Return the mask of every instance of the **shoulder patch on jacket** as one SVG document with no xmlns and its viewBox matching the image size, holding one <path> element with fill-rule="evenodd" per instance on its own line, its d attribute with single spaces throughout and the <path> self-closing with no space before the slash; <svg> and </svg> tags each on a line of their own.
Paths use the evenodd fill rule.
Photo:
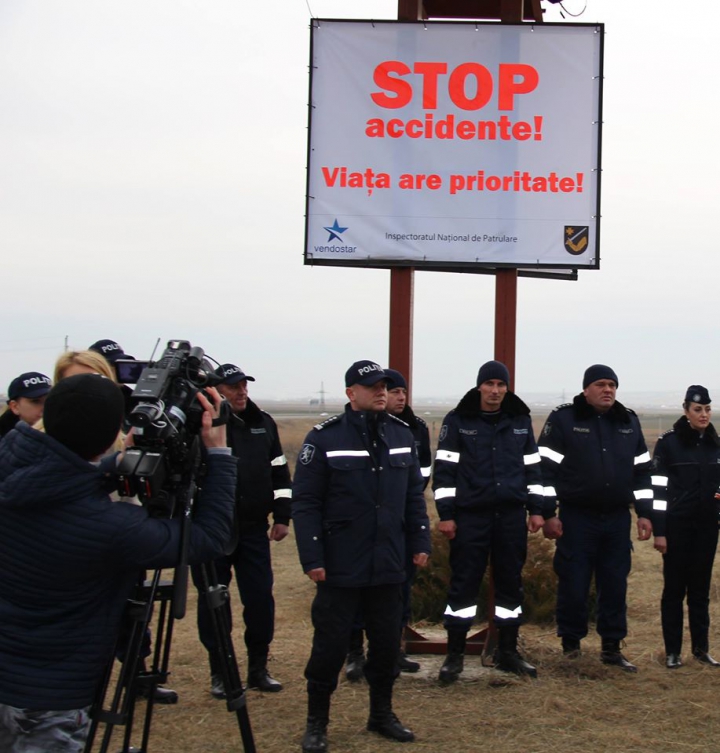
<svg viewBox="0 0 720 753">
<path fill-rule="evenodd" d="M 415 417 L 418 423 L 422 426 L 427 426 L 427 422 L 421 417 L 416 415 Z"/>
<path fill-rule="evenodd" d="M 341 419 L 343 414 L 339 414 L 329 418 L 322 422 L 317 424 L 312 427 L 316 430 L 321 430 L 337 422 Z"/>
<path fill-rule="evenodd" d="M 625 406 L 624 406 L 627 413 L 634 416 L 637 415 L 635 411 L 632 409 Z"/>
<path fill-rule="evenodd" d="M 573 403 L 566 403 L 560 405 L 553 409 L 553 412 L 556 412 L 565 409 L 573 407 Z"/>
</svg>

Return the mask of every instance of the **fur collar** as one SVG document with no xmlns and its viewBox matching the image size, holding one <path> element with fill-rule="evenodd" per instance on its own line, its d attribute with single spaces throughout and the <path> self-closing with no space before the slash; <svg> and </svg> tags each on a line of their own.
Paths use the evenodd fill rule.
<svg viewBox="0 0 720 753">
<path fill-rule="evenodd" d="M 480 393 L 477 388 L 473 388 L 466 393 L 455 408 L 455 412 L 462 416 L 473 417 L 479 417 L 482 413 L 480 405 Z M 512 417 L 524 415 L 530 415 L 530 410 L 526 404 L 516 395 L 509 390 L 502 402 L 500 411 Z"/>
<path fill-rule="evenodd" d="M 419 421 L 418 417 L 415 416 L 414 412 L 410 406 L 406 405 L 402 412 L 396 416 L 399 418 L 409 425 L 409 427 L 413 429 L 417 428 Z"/>
<path fill-rule="evenodd" d="M 597 412 L 587 401 L 584 395 L 581 393 L 576 395 L 573 401 L 573 408 L 576 418 L 581 419 L 586 419 L 595 416 Z M 630 417 L 633 412 L 628 409 L 622 404 L 617 399 L 613 406 L 607 411 L 607 415 L 613 420 L 623 423 L 630 423 L 631 419 Z"/>
<path fill-rule="evenodd" d="M 709 424 L 701 440 L 698 432 L 691 427 L 687 418 L 684 414 L 677 420 L 673 426 L 673 430 L 682 444 L 689 447 L 694 447 L 701 441 L 712 443 L 716 446 L 720 446 L 720 439 L 712 423 Z"/>
</svg>

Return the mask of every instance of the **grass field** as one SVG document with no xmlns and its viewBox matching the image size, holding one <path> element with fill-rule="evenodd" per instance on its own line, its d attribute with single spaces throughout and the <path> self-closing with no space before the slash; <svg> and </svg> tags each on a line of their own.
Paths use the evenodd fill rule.
<svg viewBox="0 0 720 753">
<path fill-rule="evenodd" d="M 408 749 L 420 752 L 474 753 L 487 750 L 496 753 L 576 753 L 586 751 L 596 753 L 707 753 L 720 750 L 716 737 L 720 731 L 720 671 L 694 663 L 685 652 L 686 666 L 673 672 L 664 669 L 659 607 L 662 583 L 660 558 L 649 542 L 636 542 L 633 569 L 629 582 L 629 632 L 624 653 L 640 667 L 637 676 L 603 666 L 598 662 L 599 639 L 593 632 L 583 644 L 584 654 L 579 660 L 564 660 L 552 627 L 524 626 L 521 632 L 524 654 L 539 667 L 537 681 L 514 678 L 482 666 L 480 657 L 467 657 L 467 671 L 455 686 L 440 688 L 435 680 L 443 657 L 419 656 L 424 669 L 416 675 L 402 675 L 396 684 L 395 705 L 399 717 L 416 732 L 417 741 Z M 271 673 L 286 686 L 281 694 L 248 693 L 248 707 L 258 752 L 277 753 L 299 750 L 307 706 L 303 673 L 311 642 L 309 610 L 314 588 L 300 570 L 293 538 L 273 545 L 277 610 L 276 639 L 272 648 Z M 166 753 L 185 751 L 222 753 L 242 750 L 235 716 L 227 713 L 224 703 L 211 699 L 205 655 L 196 635 L 193 593 L 187 618 L 176 625 L 172 658 L 172 686 L 181 694 L 178 706 L 156 707 L 149 752 Z M 367 685 L 351 685 L 343 679 L 333 699 L 329 735 L 331 752 L 372 753 L 392 749 L 397 745 L 365 731 L 367 712 Z M 280 427 L 288 457 L 294 459 L 311 418 L 280 420 Z M 711 645 L 720 655 L 720 601 L 716 585 L 711 592 Z M 235 644 L 243 672 L 245 668 L 239 602 L 234 592 L 236 623 Z M 658 432 L 651 429 L 653 421 L 643 419 L 650 449 Z M 419 626 L 419 631 L 432 632 L 432 626 Z"/>
</svg>

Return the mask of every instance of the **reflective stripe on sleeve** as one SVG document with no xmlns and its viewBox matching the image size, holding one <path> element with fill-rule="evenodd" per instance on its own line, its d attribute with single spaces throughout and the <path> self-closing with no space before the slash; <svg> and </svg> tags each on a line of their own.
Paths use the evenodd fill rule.
<svg viewBox="0 0 720 753">
<path fill-rule="evenodd" d="M 527 490 L 529 494 L 536 494 L 542 496 L 544 493 L 544 487 L 540 484 L 527 484 Z"/>
<path fill-rule="evenodd" d="M 287 465 L 287 461 L 285 456 L 281 455 L 271 460 L 271 466 L 278 466 Z"/>
<path fill-rule="evenodd" d="M 369 457 L 369 452 L 366 450 L 330 450 L 332 451 L 327 451 L 326 455 L 328 458 L 333 457 Z"/>
<path fill-rule="evenodd" d="M 544 446 L 539 446 L 539 452 L 540 456 L 548 459 L 558 464 L 563 463 L 564 455 L 549 448 Z"/>
<path fill-rule="evenodd" d="M 477 613 L 477 605 L 472 606 L 460 609 L 455 611 L 448 605 L 447 605 L 443 615 L 447 616 L 451 616 L 466 619 L 474 618 Z"/>
<path fill-rule="evenodd" d="M 389 453 L 390 455 L 401 454 L 411 453 L 412 450 L 411 447 L 400 447 L 398 448 L 391 448 L 389 449 Z"/>
<path fill-rule="evenodd" d="M 292 498 L 292 491 L 289 487 L 284 489 L 280 489 L 274 490 L 274 499 L 285 498 Z"/>
<path fill-rule="evenodd" d="M 456 463 L 458 463 L 460 458 L 460 453 L 446 450 L 442 450 L 438 449 L 436 455 L 436 460 L 441 460 Z"/>
<path fill-rule="evenodd" d="M 549 497 L 553 496 L 557 496 L 555 488 L 552 486 L 548 486 L 543 488 L 543 495 Z"/>
<path fill-rule="evenodd" d="M 652 476 L 651 481 L 654 486 L 667 486 L 668 482 L 668 476 Z"/>
<path fill-rule="evenodd" d="M 522 608 L 523 607 L 519 606 L 512 610 L 496 605 L 494 614 L 496 618 L 505 620 L 510 619 L 515 619 L 519 618 L 522 613 Z"/>
<path fill-rule="evenodd" d="M 667 511 L 667 501 L 663 500 L 655 499 L 653 502 L 653 510 L 663 511 Z"/>
<path fill-rule="evenodd" d="M 456 488 L 439 488 L 435 490 L 434 495 L 434 499 L 438 500 L 450 497 L 456 497 Z"/>
<path fill-rule="evenodd" d="M 431 466 L 427 466 L 425 467 L 421 467 L 420 471 L 423 478 L 428 478 L 431 474 L 432 467 Z"/>
<path fill-rule="evenodd" d="M 541 457 L 539 452 L 529 454 L 524 456 L 524 465 L 530 465 L 535 464 L 541 462 Z"/>
<path fill-rule="evenodd" d="M 653 493 L 652 489 L 642 489 L 640 490 L 635 490 L 634 495 L 636 500 L 647 499 L 653 499 Z"/>
<path fill-rule="evenodd" d="M 642 454 L 634 458 L 634 464 L 637 465 L 645 462 L 649 462 L 651 459 L 649 453 L 647 451 Z"/>
</svg>

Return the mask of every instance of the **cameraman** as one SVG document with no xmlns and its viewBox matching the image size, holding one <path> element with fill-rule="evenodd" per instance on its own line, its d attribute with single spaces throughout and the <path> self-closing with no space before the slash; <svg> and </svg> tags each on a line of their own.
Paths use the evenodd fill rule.
<svg viewBox="0 0 720 753">
<path fill-rule="evenodd" d="M 10 753 L 29 750 L 82 751 L 89 726 L 88 712 L 113 650 L 125 604 L 134 589 L 140 569 L 175 566 L 180 552 L 181 520 L 150 518 L 144 507 L 114 503 L 103 490 L 107 482 L 95 461 L 113 444 L 121 426 L 124 404 L 118 385 L 98 375 L 84 374 L 66 378 L 50 391 L 44 406 L 45 434 L 22 423 L 0 443 L 0 573 L 0 750 Z M 202 439 L 208 450 L 207 475 L 190 534 L 189 560 L 196 562 L 219 556 L 230 537 L 237 465 L 226 446 L 225 426 L 211 426 L 221 401 L 217 391 L 210 390 L 215 406 L 199 393 L 198 399 L 203 407 Z"/>
</svg>

